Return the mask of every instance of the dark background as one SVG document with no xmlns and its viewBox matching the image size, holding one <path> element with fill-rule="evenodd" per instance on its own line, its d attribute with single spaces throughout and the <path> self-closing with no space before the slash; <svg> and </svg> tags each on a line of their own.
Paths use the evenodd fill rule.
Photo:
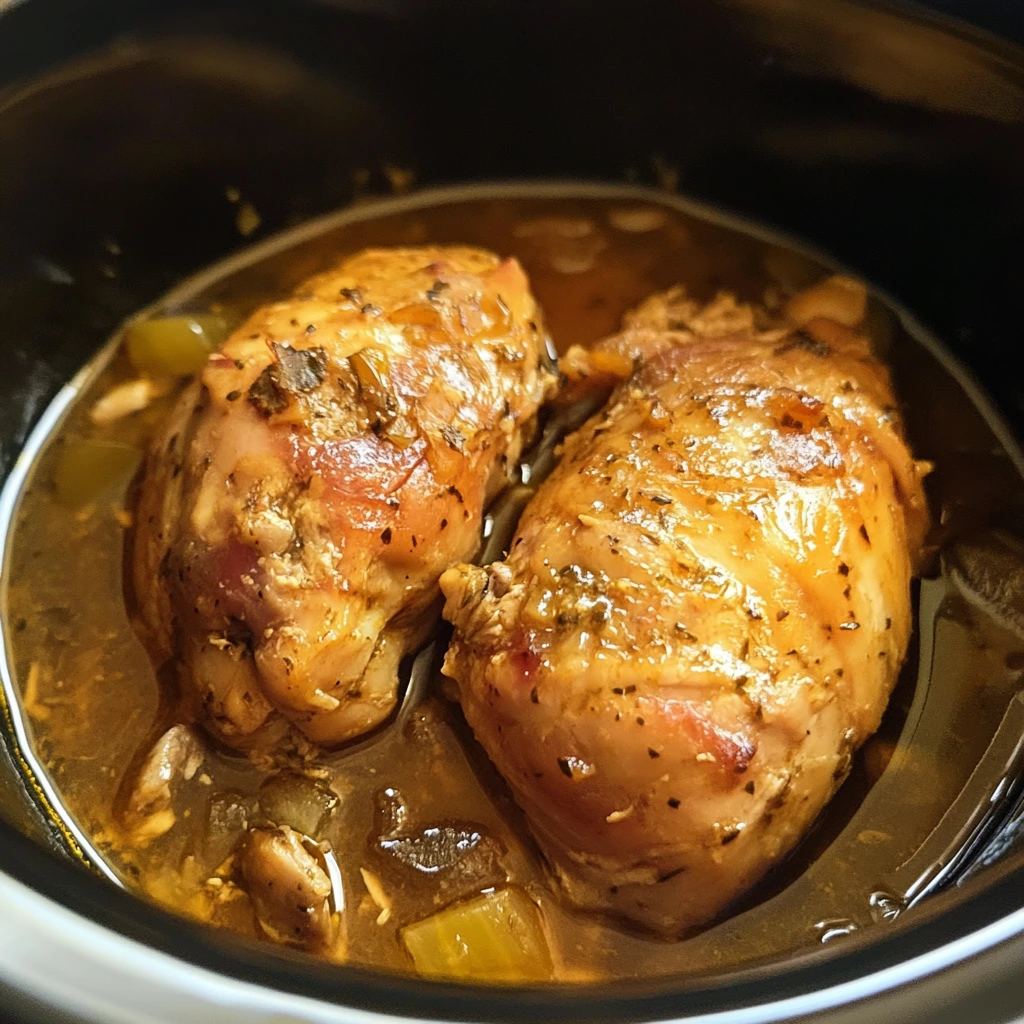
<svg viewBox="0 0 1024 1024">
<path fill-rule="evenodd" d="M 933 0 L 925 5 L 935 11 L 958 17 L 1018 42 L 1024 40 L 1024 4 L 1019 0 Z"/>
</svg>

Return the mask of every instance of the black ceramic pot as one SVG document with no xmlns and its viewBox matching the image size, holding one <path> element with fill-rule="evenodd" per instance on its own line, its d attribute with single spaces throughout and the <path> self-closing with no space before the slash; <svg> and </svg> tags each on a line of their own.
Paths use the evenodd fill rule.
<svg viewBox="0 0 1024 1024">
<path fill-rule="evenodd" d="M 1018 370 L 1024 285 L 1024 52 L 960 26 L 858 0 L 589 0 L 407 0 L 68 2 L 29 0 L 0 8 L 0 474 L 6 476 L 45 404 L 126 315 L 239 244 L 224 186 L 233 184 L 260 210 L 262 236 L 351 202 L 357 190 L 387 191 L 389 168 L 412 169 L 417 186 L 493 179 L 566 178 L 661 184 L 807 240 L 901 300 L 968 366 L 1018 436 L 1024 435 L 1024 375 Z M 69 860 L 64 836 L 48 817 L 9 732 L 0 721 L 0 1014 L 14 1018 L 104 1021 L 370 1021 L 380 1019 L 767 1022 L 1008 1022 L 1024 1010 L 1018 966 L 1024 953 L 1024 846 L 1014 843 L 1016 809 L 1011 799 L 971 872 L 907 916 L 778 966 L 644 986 L 502 991 L 444 986 L 333 967 L 205 932 L 119 891 Z"/>
</svg>

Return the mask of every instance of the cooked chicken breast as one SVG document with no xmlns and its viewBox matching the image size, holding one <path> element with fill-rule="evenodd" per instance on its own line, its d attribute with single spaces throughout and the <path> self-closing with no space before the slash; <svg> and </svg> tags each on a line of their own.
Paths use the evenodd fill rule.
<svg viewBox="0 0 1024 1024">
<path fill-rule="evenodd" d="M 626 320 L 625 329 L 590 353 L 570 352 L 562 365 L 586 385 L 628 374 L 605 408 L 566 441 L 561 462 L 526 509 L 506 560 L 483 569 L 462 565 L 442 576 L 446 616 L 457 628 L 443 671 L 456 680 L 464 712 L 481 744 L 508 781 L 552 867 L 576 904 L 617 913 L 660 933 L 677 935 L 709 921 L 790 851 L 846 776 L 853 752 L 877 727 L 905 653 L 912 626 L 910 582 L 928 518 L 919 473 L 903 439 L 886 370 L 856 327 L 865 307 L 862 287 L 838 278 L 790 301 L 788 324 L 758 332 L 752 309 L 723 295 L 703 310 L 678 290 L 652 298 Z"/>
<path fill-rule="evenodd" d="M 504 484 L 554 378 L 537 308 L 519 264 L 473 248 L 368 250 L 302 285 L 292 298 L 262 307 L 213 355 L 149 450 L 141 480 L 130 559 L 143 632 L 160 661 L 174 656 L 190 710 L 224 740 L 239 747 L 271 735 L 287 719 L 312 741 L 336 745 L 378 725 L 395 706 L 399 663 L 435 621 L 439 573 L 474 554 L 479 543 L 483 507 Z"/>
</svg>

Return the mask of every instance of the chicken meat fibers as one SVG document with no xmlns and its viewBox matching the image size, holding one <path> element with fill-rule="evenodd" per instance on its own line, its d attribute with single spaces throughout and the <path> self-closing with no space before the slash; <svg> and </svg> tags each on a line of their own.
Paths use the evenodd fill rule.
<svg viewBox="0 0 1024 1024">
<path fill-rule="evenodd" d="M 541 403 L 555 382 L 539 313 L 519 264 L 474 248 L 367 250 L 301 285 L 292 297 L 260 308 L 213 354 L 149 449 L 140 484 L 130 560 L 141 630 L 159 662 L 174 658 L 188 712 L 230 745 L 241 746 L 277 739 L 289 722 L 315 743 L 334 744 L 356 737 L 383 721 L 396 704 L 399 661 L 421 642 L 435 620 L 440 572 L 474 555 L 486 503 L 504 486 Z"/>
<path fill-rule="evenodd" d="M 888 375 L 860 330 L 866 298 L 859 284 L 838 277 L 790 300 L 775 328 L 759 331 L 753 309 L 723 295 L 703 309 L 679 289 L 654 297 L 626 318 L 623 330 L 588 353 L 570 350 L 562 366 L 577 387 L 598 387 L 620 377 L 607 405 L 566 441 L 560 463 L 527 507 L 506 559 L 484 568 L 462 565 L 440 580 L 455 635 L 445 663 L 474 733 L 508 782 L 549 862 L 574 903 L 607 910 L 668 936 L 681 934 L 712 919 L 792 849 L 848 773 L 852 753 L 877 727 L 904 658 L 912 626 L 911 579 L 928 518 L 920 474 L 903 438 Z"/>
</svg>

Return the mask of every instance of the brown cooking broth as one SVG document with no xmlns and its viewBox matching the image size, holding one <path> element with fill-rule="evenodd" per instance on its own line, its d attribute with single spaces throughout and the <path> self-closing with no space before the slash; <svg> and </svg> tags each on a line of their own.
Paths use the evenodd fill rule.
<svg viewBox="0 0 1024 1024">
<path fill-rule="evenodd" d="M 411 970 L 397 930 L 461 897 L 508 880 L 527 889 L 542 909 L 559 980 L 689 974 L 783 956 L 895 916 L 963 843 L 962 830 L 999 782 L 1000 750 L 1020 730 L 1017 700 L 1024 647 L 1024 546 L 1007 534 L 1024 509 L 1024 487 L 1015 459 L 939 356 L 907 332 L 900 316 L 873 298 L 868 319 L 876 344 L 893 369 L 914 453 L 937 464 L 927 486 L 936 511 L 938 554 L 917 595 L 920 629 L 880 732 L 860 751 L 852 775 L 797 852 L 743 902 L 742 911 L 684 942 L 660 942 L 569 910 L 546 883 L 542 864 L 499 777 L 474 744 L 456 706 L 443 699 L 436 676 L 376 735 L 316 760 L 310 781 L 327 809 L 317 837 L 333 844 L 343 880 L 348 960 L 382 969 Z M 171 724 L 160 681 L 130 625 L 121 581 L 129 464 L 106 487 L 79 500 L 54 484 L 83 438 L 143 447 L 174 397 L 160 398 L 144 411 L 98 428 L 87 411 L 111 386 L 136 376 L 122 352 L 100 356 L 93 377 L 38 455 L 17 506 L 4 574 L 8 659 L 37 755 L 70 813 L 125 884 L 178 911 L 252 935 L 257 934 L 247 897 L 213 882 L 245 824 L 260 822 L 259 793 L 268 769 L 211 746 L 196 777 L 177 788 L 174 828 L 145 846 L 127 840 L 116 814 L 125 786 L 155 738 Z M 232 320 L 362 246 L 458 242 L 486 247 L 521 259 L 559 349 L 614 331 L 624 311 L 652 292 L 680 282 L 701 298 L 724 286 L 748 301 L 773 303 L 828 271 L 797 251 L 710 221 L 648 192 L 512 188 L 449 194 L 347 222 L 335 217 L 286 241 L 276 254 L 258 250 L 183 287 L 155 312 L 222 310 Z M 408 807 L 406 832 L 448 827 L 481 836 L 457 867 L 429 874 L 383 847 L 390 790 Z M 359 869 L 374 873 L 393 905 L 384 923 Z"/>
</svg>

